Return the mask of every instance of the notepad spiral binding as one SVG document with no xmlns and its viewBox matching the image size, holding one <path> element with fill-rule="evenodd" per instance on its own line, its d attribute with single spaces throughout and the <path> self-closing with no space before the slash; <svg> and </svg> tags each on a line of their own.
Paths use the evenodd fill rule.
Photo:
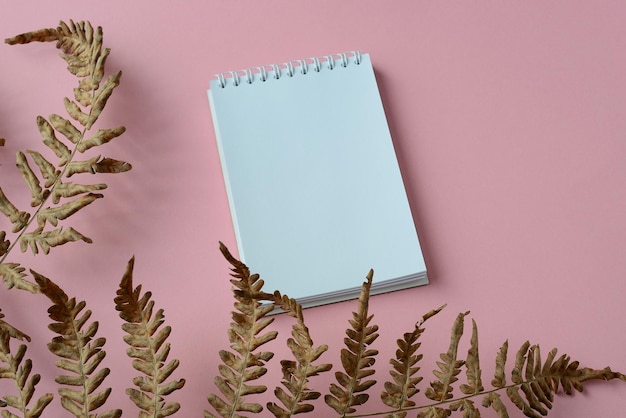
<svg viewBox="0 0 626 418">
<path fill-rule="evenodd" d="M 306 75 L 310 69 L 316 72 L 320 72 L 324 67 L 332 71 L 338 64 L 342 67 L 347 67 L 351 61 L 358 65 L 361 63 L 361 53 L 358 51 L 343 52 L 345 53 L 334 54 L 291 61 L 279 64 L 272 64 L 240 70 L 224 72 L 216 75 L 219 87 L 224 88 L 229 84 L 227 80 L 231 80 L 233 86 L 239 86 L 243 80 L 245 83 L 250 84 L 257 80 L 264 82 L 271 78 L 279 79 L 284 75 L 292 78 L 298 70 L 302 74 Z"/>
</svg>

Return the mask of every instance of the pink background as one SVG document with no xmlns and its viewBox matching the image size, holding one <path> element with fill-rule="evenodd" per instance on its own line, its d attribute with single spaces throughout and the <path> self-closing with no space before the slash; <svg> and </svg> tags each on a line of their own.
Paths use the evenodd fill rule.
<svg viewBox="0 0 626 418">
<path fill-rule="evenodd" d="M 129 417 L 137 414 L 123 392 L 135 374 L 127 357 L 113 297 L 129 257 L 136 255 L 135 280 L 151 291 L 173 329 L 171 357 L 182 362 L 174 377 L 188 379 L 185 388 L 169 398 L 183 403 L 180 417 L 202 417 L 219 360 L 217 351 L 228 346 L 226 334 L 232 306 L 227 264 L 217 249 L 219 239 L 233 249 L 235 245 L 206 94 L 213 73 L 355 49 L 371 53 L 429 269 L 430 286 L 374 297 L 370 307 L 380 328 L 377 387 L 370 411 L 375 409 L 396 341 L 427 311 L 447 302 L 448 309 L 429 321 L 423 338 L 422 391 L 431 379 L 438 354 L 447 350 L 451 324 L 458 312 L 469 310 L 479 326 L 483 379 L 489 388 L 496 351 L 509 338 L 511 356 L 526 339 L 541 345 L 545 353 L 555 346 L 586 366 L 626 371 L 624 316 L 626 265 L 626 76 L 626 3 L 617 1 L 485 2 L 367 1 L 140 1 L 1 2 L 0 38 L 55 25 L 61 20 L 87 20 L 104 27 L 105 45 L 113 50 L 106 68 L 125 72 L 101 120 L 108 127 L 125 124 L 128 133 L 99 150 L 105 156 L 130 161 L 134 167 L 129 174 L 100 178 L 110 184 L 104 198 L 73 217 L 70 224 L 95 240 L 92 245 L 66 245 L 46 257 L 12 256 L 61 284 L 67 292 L 87 301 L 107 340 L 105 364 L 113 369 L 105 384 L 114 388 L 108 408 L 121 407 Z M 76 84 L 51 43 L 16 47 L 0 44 L 0 136 L 8 140 L 0 152 L 0 178 L 3 189 L 21 205 L 29 203 L 14 163 L 15 152 L 23 148 L 42 149 L 34 118 L 64 111 L 62 101 Z M 53 336 L 47 329 L 47 303 L 41 295 L 0 291 L 0 306 L 8 319 L 34 338 L 28 352 L 42 378 L 38 392 L 55 391 L 53 358 L 44 345 Z M 625 384 L 591 384 L 583 395 L 557 399 L 553 417 L 616 417 L 626 408 Z M 331 345 L 324 361 L 336 363 L 354 303 L 344 303 L 305 311 L 315 343 Z M 278 352 L 265 383 L 272 389 L 279 378 L 278 360 L 288 355 L 283 343 L 290 331 L 291 320 L 280 316 L 275 322 L 280 341 L 270 347 Z M 332 372 L 312 382 L 314 388 L 326 393 Z M 64 416 L 56 399 L 45 416 Z M 315 416 L 333 416 L 325 405 L 320 405 Z"/>
</svg>

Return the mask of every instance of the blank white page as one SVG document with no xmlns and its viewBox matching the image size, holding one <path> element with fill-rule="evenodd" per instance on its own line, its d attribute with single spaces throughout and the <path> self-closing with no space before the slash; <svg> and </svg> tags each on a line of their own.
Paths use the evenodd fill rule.
<svg viewBox="0 0 626 418">
<path fill-rule="evenodd" d="M 276 289 L 311 306 L 355 297 L 369 269 L 375 269 L 373 293 L 427 283 L 425 265 L 370 59 L 368 54 L 336 54 L 331 58 L 302 60 L 279 66 L 268 66 L 232 73 L 226 73 L 211 81 L 208 93 L 240 258 L 254 272 L 258 272 L 266 282 L 265 291 L 271 292 Z"/>
</svg>

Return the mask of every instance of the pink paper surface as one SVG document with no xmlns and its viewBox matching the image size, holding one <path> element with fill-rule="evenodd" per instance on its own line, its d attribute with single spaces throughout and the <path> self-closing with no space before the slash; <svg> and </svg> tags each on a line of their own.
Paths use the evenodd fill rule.
<svg viewBox="0 0 626 418">
<path fill-rule="evenodd" d="M 134 376 L 112 299 L 129 258 L 136 256 L 135 281 L 151 292 L 172 328 L 170 357 L 182 360 L 174 377 L 187 379 L 186 387 L 169 398 L 182 404 L 180 417 L 202 417 L 219 363 L 218 350 L 228 348 L 227 332 L 232 306 L 228 267 L 218 250 L 218 240 L 236 249 L 206 94 L 210 78 L 218 72 L 350 50 L 370 52 L 429 269 L 430 286 L 374 297 L 370 307 L 380 331 L 374 400 L 359 412 L 379 410 L 382 382 L 389 380 L 387 360 L 395 354 L 395 343 L 426 312 L 447 302 L 447 309 L 428 321 L 422 347 L 422 393 L 431 379 L 439 353 L 447 351 L 451 324 L 458 312 L 470 310 L 479 327 L 483 379 L 488 387 L 498 347 L 508 338 L 511 363 L 518 347 L 527 339 L 547 352 L 555 346 L 585 366 L 625 371 L 624 295 L 626 291 L 626 24 L 626 3 L 613 1 L 485 2 L 368 1 L 183 1 L 120 1 L 5 2 L 0 15 L 0 38 L 55 25 L 61 20 L 87 20 L 104 28 L 105 46 L 112 49 L 106 68 L 124 73 L 100 121 L 106 127 L 125 125 L 127 133 L 100 149 L 103 155 L 132 162 L 132 172 L 100 179 L 109 184 L 104 197 L 72 218 L 69 224 L 94 240 L 92 245 L 75 244 L 54 249 L 49 256 L 13 255 L 13 259 L 60 283 L 69 294 L 86 301 L 107 340 L 105 365 L 113 370 L 103 385 L 114 388 L 108 406 L 125 409 L 124 417 L 137 414 L 124 392 Z M 71 95 L 75 82 L 51 43 L 11 47 L 0 44 L 0 134 L 7 142 L 0 150 L 0 177 L 3 190 L 22 206 L 30 203 L 14 164 L 17 150 L 42 148 L 34 118 L 64 112 L 62 98 Z M 7 289 L 0 291 L 0 307 L 6 318 L 32 337 L 28 353 L 42 379 L 37 393 L 56 392 L 54 358 L 44 346 L 53 335 L 47 328 L 47 299 Z M 617 417 L 626 406 L 626 385 L 616 382 L 593 385 L 573 398 L 558 397 L 552 417 Z M 354 301 L 305 311 L 314 342 L 331 346 L 322 361 L 340 365 L 338 357 Z M 290 356 L 283 342 L 290 334 L 291 319 L 280 316 L 275 321 L 280 340 L 270 346 L 277 354 L 264 383 L 271 389 L 258 402 L 266 403 L 280 378 L 278 360 Z M 330 372 L 310 384 L 325 394 L 333 376 Z M 56 399 L 43 416 L 66 416 Z M 313 416 L 334 416 L 321 401 Z"/>
</svg>

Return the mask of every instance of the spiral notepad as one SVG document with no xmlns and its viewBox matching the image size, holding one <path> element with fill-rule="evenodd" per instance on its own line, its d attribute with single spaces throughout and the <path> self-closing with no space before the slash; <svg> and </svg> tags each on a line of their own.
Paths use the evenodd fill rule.
<svg viewBox="0 0 626 418">
<path fill-rule="evenodd" d="M 352 52 L 275 64 L 219 74 L 210 83 L 208 95 L 240 259 L 264 279 L 266 293 L 276 289 L 296 299 L 305 307 L 340 301 L 357 297 L 362 283 L 370 268 L 374 268 L 373 294 L 402 289 L 427 283 L 426 267 L 395 153 L 369 55 Z"/>
</svg>

